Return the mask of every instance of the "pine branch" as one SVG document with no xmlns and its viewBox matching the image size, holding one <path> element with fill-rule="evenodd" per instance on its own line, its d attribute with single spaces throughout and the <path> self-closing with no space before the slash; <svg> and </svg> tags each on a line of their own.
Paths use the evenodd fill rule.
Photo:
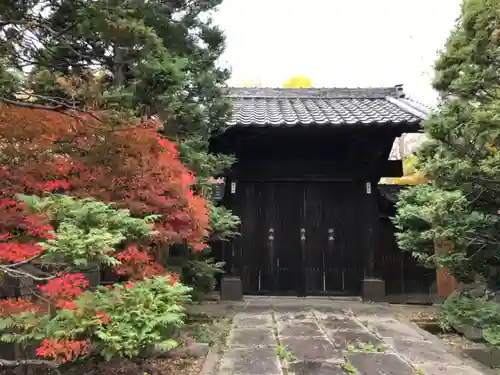
<svg viewBox="0 0 500 375">
<path fill-rule="evenodd" d="M 32 257 L 31 257 L 19 262 L 3 266 L 6 268 L 16 268 L 31 262 L 43 256 L 43 252 L 42 252 L 38 254 Z"/>
<path fill-rule="evenodd" d="M 22 366 L 41 366 L 49 368 L 53 370 L 57 375 L 62 375 L 58 368 L 59 367 L 55 362 L 44 360 L 31 359 L 19 360 L 12 360 L 0 359 L 0 368 L 4 367 L 6 368 L 10 368 Z"/>
<path fill-rule="evenodd" d="M 36 276 L 31 273 L 15 269 L 9 268 L 8 266 L 4 265 L 0 265 L 0 272 L 12 277 L 19 278 L 25 277 L 30 278 L 36 281 L 46 281 L 54 279 L 61 276 L 61 275 L 69 271 L 67 270 L 45 277 L 42 277 Z"/>
<path fill-rule="evenodd" d="M 45 110 L 52 110 L 59 111 L 65 107 L 63 105 L 51 106 L 32 103 L 23 102 L 9 99 L 2 97 L 0 100 L 6 103 L 11 105 L 25 108 L 29 108 Z"/>
</svg>

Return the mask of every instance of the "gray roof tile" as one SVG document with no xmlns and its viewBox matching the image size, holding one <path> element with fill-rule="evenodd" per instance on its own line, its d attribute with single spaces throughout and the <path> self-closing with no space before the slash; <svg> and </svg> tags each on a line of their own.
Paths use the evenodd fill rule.
<svg viewBox="0 0 500 375">
<path fill-rule="evenodd" d="M 274 88 L 230 88 L 228 94 L 233 104 L 233 116 L 228 125 L 245 126 L 271 126 L 320 125 L 379 124 L 418 124 L 428 115 L 417 108 L 413 108 L 403 94 L 401 86 L 385 88 L 359 88 L 355 89 L 343 88 L 278 89 Z"/>
</svg>

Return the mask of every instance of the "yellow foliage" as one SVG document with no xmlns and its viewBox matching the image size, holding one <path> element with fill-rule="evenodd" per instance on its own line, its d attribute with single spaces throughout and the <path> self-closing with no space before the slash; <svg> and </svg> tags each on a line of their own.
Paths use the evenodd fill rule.
<svg viewBox="0 0 500 375">
<path fill-rule="evenodd" d="M 403 167 L 403 175 L 406 176 L 410 175 L 416 172 L 416 165 L 418 161 L 418 158 L 414 155 L 408 155 L 410 156 L 405 156 L 402 161 Z"/>
<path fill-rule="evenodd" d="M 403 176 L 395 178 L 382 178 L 379 183 L 384 184 L 412 185 L 425 184 L 429 182 L 429 181 L 423 172 L 416 170 L 417 158 L 414 154 L 403 159 Z"/>
<path fill-rule="evenodd" d="M 391 179 L 386 179 L 383 183 L 393 184 L 410 185 L 425 184 L 429 182 L 429 181 L 426 177 L 422 172 L 416 172 L 414 173 L 409 175 Z"/>
<path fill-rule="evenodd" d="M 308 78 L 304 76 L 298 75 L 294 76 L 293 76 L 288 80 L 283 82 L 282 86 L 284 87 L 282 88 L 311 88 L 312 86 L 312 81 Z"/>
</svg>

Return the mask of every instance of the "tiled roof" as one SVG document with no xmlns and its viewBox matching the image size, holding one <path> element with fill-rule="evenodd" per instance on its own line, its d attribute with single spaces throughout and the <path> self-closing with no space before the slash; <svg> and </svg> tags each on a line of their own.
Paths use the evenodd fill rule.
<svg viewBox="0 0 500 375">
<path fill-rule="evenodd" d="M 233 105 L 233 116 L 228 125 L 237 126 L 284 126 L 307 125 L 328 125 L 335 126 L 355 124 L 366 125 L 402 124 L 417 125 L 429 114 L 425 108 L 404 98 L 401 86 L 385 88 L 319 88 L 297 89 L 263 88 L 231 88 L 228 93 Z"/>
</svg>

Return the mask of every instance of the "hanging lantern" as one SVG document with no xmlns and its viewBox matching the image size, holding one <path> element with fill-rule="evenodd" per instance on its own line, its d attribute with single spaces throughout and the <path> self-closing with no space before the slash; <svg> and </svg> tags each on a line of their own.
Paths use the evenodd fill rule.
<svg viewBox="0 0 500 375">
<path fill-rule="evenodd" d="M 213 185 L 213 191 L 212 189 L 213 195 L 213 200 L 219 202 L 217 201 L 221 201 L 224 197 L 225 191 L 225 178 L 220 178 L 214 179 L 216 178 L 212 178 L 209 180 Z"/>
</svg>

